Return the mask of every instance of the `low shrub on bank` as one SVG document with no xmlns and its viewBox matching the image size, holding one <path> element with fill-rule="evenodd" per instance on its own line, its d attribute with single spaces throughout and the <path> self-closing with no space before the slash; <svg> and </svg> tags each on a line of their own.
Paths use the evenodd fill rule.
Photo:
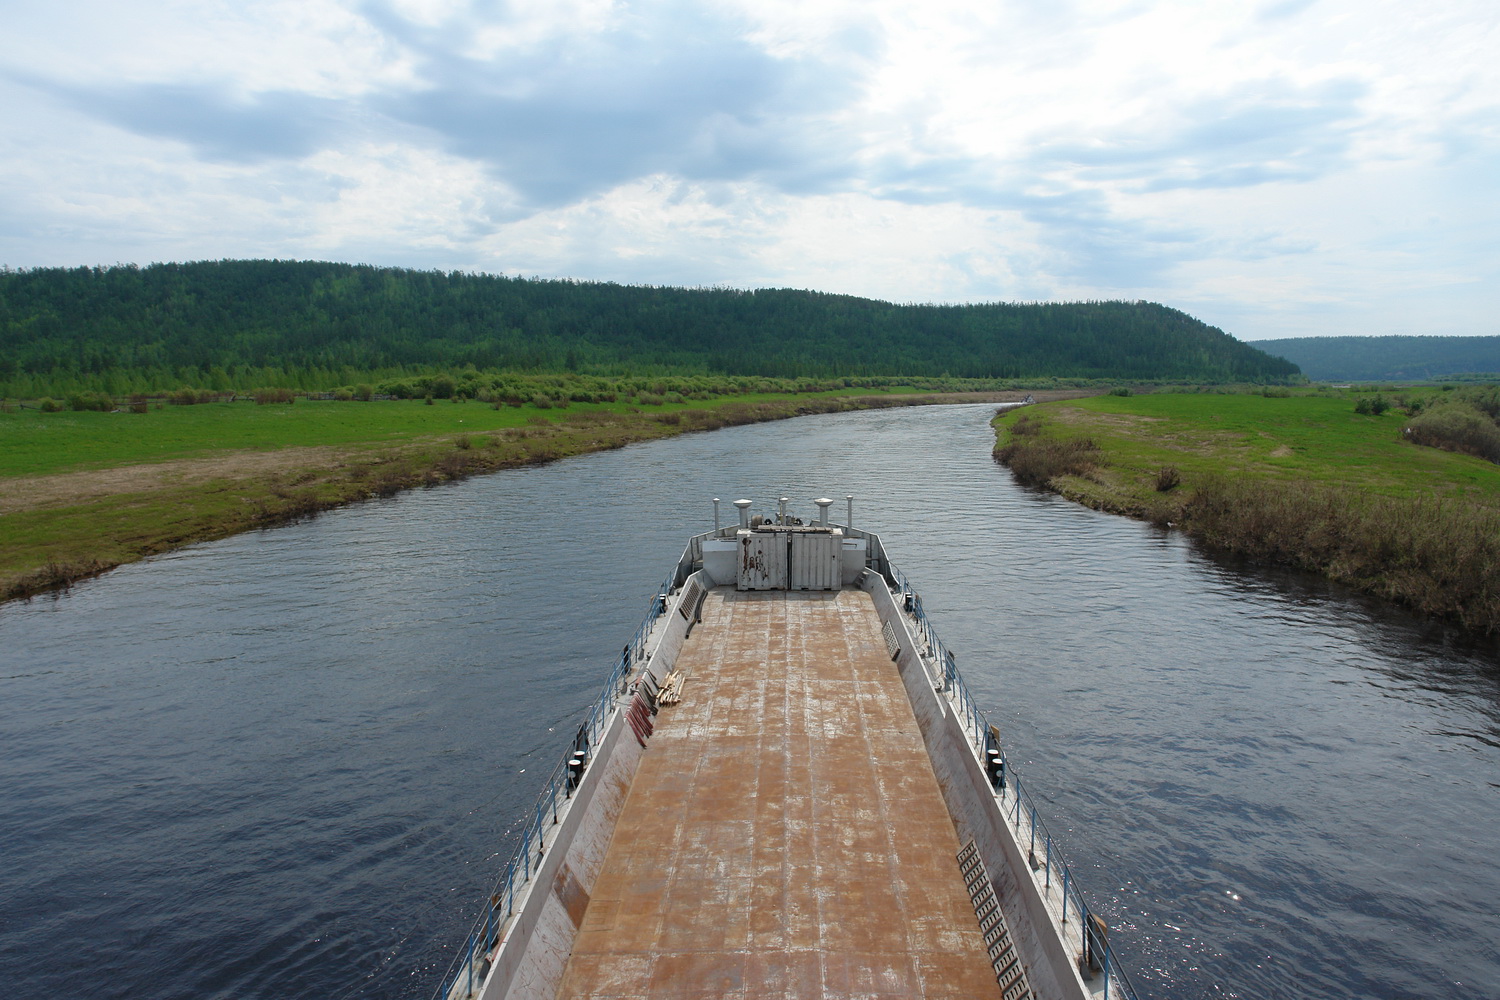
<svg viewBox="0 0 1500 1000">
<path fill-rule="evenodd" d="M 1009 430 L 1011 438 L 1037 436 L 1041 430 L 1041 421 L 1034 420 L 1029 414 L 1022 414 L 1010 425 Z"/>
<path fill-rule="evenodd" d="M 190 387 L 183 387 L 170 394 L 169 401 L 175 405 L 193 405 L 209 403 L 214 401 L 218 398 L 218 394 L 208 389 L 197 389 Z"/>
<path fill-rule="evenodd" d="M 996 458 L 1008 466 L 1017 478 L 1032 485 L 1044 486 L 1057 477 L 1069 475 L 1079 476 L 1086 475 L 1096 469 L 1100 458 L 1100 452 L 1095 442 L 1089 438 L 1060 439 L 1037 434 L 1034 427 L 1021 428 L 1024 418 L 1013 427 L 1010 439 L 994 452 Z"/>
<path fill-rule="evenodd" d="M 296 396 L 293 390 L 285 388 L 264 388 L 254 392 L 253 396 L 254 402 L 258 405 L 264 405 L 284 403 L 290 404 L 295 402 Z"/>
<path fill-rule="evenodd" d="M 72 394 L 68 400 L 68 407 L 74 411 L 87 411 L 110 412 L 115 408 L 114 399 L 106 393 L 88 392 Z"/>
<path fill-rule="evenodd" d="M 1293 483 L 1213 476 L 1201 482 L 1182 508 L 1186 528 L 1196 537 L 1215 548 L 1312 570 L 1430 613 L 1451 616 L 1480 631 L 1500 631 L 1500 511 L 1427 497 L 1393 498 Z"/>
<path fill-rule="evenodd" d="M 1446 405 L 1426 409 L 1408 421 L 1404 433 L 1413 443 L 1477 456 L 1500 464 L 1500 428 L 1495 421 L 1480 410 L 1464 405 Z"/>
</svg>

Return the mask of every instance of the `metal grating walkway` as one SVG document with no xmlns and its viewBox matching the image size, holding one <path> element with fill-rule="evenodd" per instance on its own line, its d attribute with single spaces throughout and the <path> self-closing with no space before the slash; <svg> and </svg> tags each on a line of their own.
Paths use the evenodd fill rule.
<svg viewBox="0 0 1500 1000">
<path fill-rule="evenodd" d="M 611 842 L 604 870 L 586 910 L 558 996 L 565 998 L 836 997 L 999 997 L 999 989 L 955 855 L 959 846 L 870 597 L 861 591 L 741 593 L 721 588 L 711 592 L 677 663 L 688 675 L 681 705 L 663 709 Z"/>
</svg>

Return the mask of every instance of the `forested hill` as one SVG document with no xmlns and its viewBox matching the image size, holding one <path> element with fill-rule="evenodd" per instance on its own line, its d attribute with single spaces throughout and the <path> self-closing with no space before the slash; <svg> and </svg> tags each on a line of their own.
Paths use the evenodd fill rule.
<svg viewBox="0 0 1500 1000">
<path fill-rule="evenodd" d="M 1258 341 L 1250 345 L 1296 363 L 1309 378 L 1320 381 L 1378 381 L 1427 380 L 1469 373 L 1500 373 L 1500 336 L 1383 336 L 1379 337 L 1337 336 Z"/>
<path fill-rule="evenodd" d="M 1259 381 L 1296 378 L 1298 369 L 1170 307 L 1141 302 L 1015 305 L 903 306 L 854 297 L 792 290 L 685 289 L 422 271 L 316 262 L 229 261 L 0 272 L 0 391 L 22 396 L 25 386 L 69 381 L 77 388 L 123 391 L 149 383 L 204 384 L 207 376 L 307 386 L 309 378 L 345 383 L 355 374 L 474 369 L 619 373 L 712 373 L 773 376 L 888 375 L 1018 378 L 1038 376 Z"/>
</svg>

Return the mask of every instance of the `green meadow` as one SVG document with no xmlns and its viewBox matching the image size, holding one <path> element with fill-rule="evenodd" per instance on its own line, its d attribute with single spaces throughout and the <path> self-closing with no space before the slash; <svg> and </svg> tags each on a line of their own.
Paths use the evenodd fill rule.
<svg viewBox="0 0 1500 1000">
<path fill-rule="evenodd" d="M 1059 437 L 1092 438 L 1108 458 L 1101 484 L 1136 499 L 1150 499 L 1155 493 L 1156 474 L 1164 466 L 1176 466 L 1189 488 L 1203 477 L 1236 472 L 1266 479 L 1361 490 L 1393 497 L 1446 496 L 1486 505 L 1500 505 L 1500 466 L 1473 457 L 1407 443 L 1402 432 L 1409 416 L 1397 407 L 1375 416 L 1355 413 L 1356 399 L 1369 393 L 1352 392 L 1268 397 L 1256 394 L 1192 394 L 1160 393 L 1126 396 L 1103 395 L 1045 405 L 1036 415 L 1054 425 Z"/>
<path fill-rule="evenodd" d="M 952 397 L 894 387 L 799 393 L 740 393 L 706 400 L 590 403 L 552 401 L 494 405 L 471 400 L 310 401 L 259 405 L 250 401 L 146 406 L 145 412 L 41 411 L 29 408 L 0 412 L 0 600 L 35 594 L 174 547 L 276 524 L 348 503 L 493 471 L 694 431 L 846 409 L 920 404 Z"/>
<path fill-rule="evenodd" d="M 658 414 L 787 400 L 787 393 L 735 394 L 707 400 L 634 406 L 625 402 L 555 405 L 543 411 L 532 404 L 495 407 L 476 400 L 376 400 L 366 402 L 298 399 L 295 403 L 214 402 L 188 405 L 153 402 L 145 413 L 81 411 L 42 412 L 31 407 L 0 414 L 0 476 L 23 476 L 203 457 L 219 453 L 307 447 L 380 447 L 440 436 L 514 428 L 536 420 L 561 421 L 571 414 Z M 796 395 L 800 400 L 872 395 L 872 389 L 844 389 Z M 877 395 L 917 392 L 900 386 L 878 391 Z"/>
</svg>

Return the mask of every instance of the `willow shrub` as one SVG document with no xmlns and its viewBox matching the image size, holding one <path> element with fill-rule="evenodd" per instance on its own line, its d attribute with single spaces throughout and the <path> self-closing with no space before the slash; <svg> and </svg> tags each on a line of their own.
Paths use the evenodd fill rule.
<svg viewBox="0 0 1500 1000">
<path fill-rule="evenodd" d="M 1477 456 L 1500 464 L 1500 428 L 1492 418 L 1479 410 L 1466 405 L 1447 405 L 1427 409 L 1412 418 L 1406 425 L 1404 433 L 1414 443 Z"/>
<path fill-rule="evenodd" d="M 1480 631 L 1500 632 L 1500 511 L 1437 498 L 1392 498 L 1296 483 L 1215 477 L 1202 481 L 1183 509 L 1186 529 L 1206 544 L 1220 549 L 1316 571 L 1426 612 L 1453 617 Z"/>
<path fill-rule="evenodd" d="M 1020 422 L 1013 427 L 1010 439 L 994 452 L 994 457 L 1009 467 L 1014 475 L 1023 482 L 1043 487 L 1057 477 L 1068 475 L 1087 475 L 1097 468 L 1101 455 L 1096 443 L 1091 438 L 1079 438 L 1062 440 L 1033 433 L 1033 427 L 1023 431 Z"/>
</svg>

